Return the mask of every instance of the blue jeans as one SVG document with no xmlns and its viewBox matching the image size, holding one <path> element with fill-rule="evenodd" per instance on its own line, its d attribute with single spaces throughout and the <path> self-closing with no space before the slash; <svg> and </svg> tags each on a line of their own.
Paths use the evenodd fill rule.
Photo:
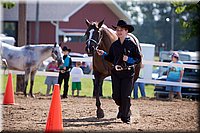
<svg viewBox="0 0 200 133">
<path fill-rule="evenodd" d="M 134 90 L 133 93 L 134 99 L 138 99 L 138 87 L 139 87 L 141 94 L 142 97 L 146 97 L 145 90 L 145 84 L 141 82 L 135 82 L 134 86 Z"/>
</svg>

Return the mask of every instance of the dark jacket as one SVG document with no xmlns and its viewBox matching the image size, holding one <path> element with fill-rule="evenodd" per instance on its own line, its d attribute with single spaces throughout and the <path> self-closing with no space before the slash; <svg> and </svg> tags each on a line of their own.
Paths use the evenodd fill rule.
<svg viewBox="0 0 200 133">
<path fill-rule="evenodd" d="M 109 53 L 105 55 L 104 56 L 105 60 L 109 61 L 110 62 L 115 66 L 116 65 L 125 66 L 123 65 L 129 66 L 140 63 L 141 61 L 141 56 L 138 48 L 136 44 L 129 39 L 131 38 L 126 38 L 123 43 L 122 45 L 119 39 L 112 43 L 111 48 L 110 46 Z M 123 55 L 127 55 L 129 57 L 127 62 L 123 61 Z M 130 73 L 131 72 L 126 72 L 129 73 L 128 75 L 130 75 Z M 132 71 L 131 73 L 133 73 Z M 123 71 L 122 72 L 123 74 Z"/>
<path fill-rule="evenodd" d="M 131 66 L 129 65 L 137 64 L 141 62 L 141 56 L 139 51 L 137 45 L 130 40 L 130 38 L 126 38 L 123 43 L 122 45 L 119 39 L 114 42 L 113 43 L 110 48 L 108 54 L 104 56 L 105 59 L 110 62 L 114 65 L 123 65 L 121 64 L 126 63 L 126 65 Z M 134 60 L 133 62 L 124 62 L 123 59 L 123 55 L 126 55 Z"/>
</svg>

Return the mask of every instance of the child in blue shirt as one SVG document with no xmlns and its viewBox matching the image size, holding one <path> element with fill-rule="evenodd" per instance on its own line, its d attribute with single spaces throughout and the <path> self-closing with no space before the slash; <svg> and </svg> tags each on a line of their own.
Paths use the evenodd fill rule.
<svg viewBox="0 0 200 133">
<path fill-rule="evenodd" d="M 63 57 L 64 63 L 60 66 L 59 67 L 59 71 L 60 69 L 58 79 L 58 83 L 60 86 L 60 90 L 61 88 L 62 82 L 64 79 L 64 86 L 63 97 L 61 98 L 67 98 L 68 92 L 68 86 L 69 86 L 68 84 L 70 75 L 70 71 L 72 67 L 72 61 L 69 55 L 69 54 L 71 51 L 71 49 L 68 49 L 65 45 L 62 49 L 63 55 L 64 53 Z"/>
<path fill-rule="evenodd" d="M 183 64 L 179 59 L 179 54 L 175 52 L 172 55 L 172 61 L 171 61 L 169 66 L 168 67 L 167 77 L 167 81 L 177 82 L 181 82 L 182 80 L 183 75 L 184 71 L 182 67 L 177 67 L 172 65 L 175 63 L 179 64 Z M 182 99 L 181 88 L 180 86 L 173 86 L 167 85 L 166 88 L 167 91 L 169 91 L 169 100 L 173 100 L 174 94 L 174 92 L 176 92 L 178 97 L 178 99 Z"/>
</svg>

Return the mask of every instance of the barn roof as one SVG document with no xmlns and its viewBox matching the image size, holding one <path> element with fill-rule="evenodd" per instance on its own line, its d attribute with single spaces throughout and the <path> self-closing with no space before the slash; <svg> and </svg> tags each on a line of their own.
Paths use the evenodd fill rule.
<svg viewBox="0 0 200 133">
<path fill-rule="evenodd" d="M 83 7 L 87 4 L 95 2 L 104 4 L 117 16 L 121 19 L 123 19 L 130 23 L 131 23 L 131 21 L 129 17 L 127 15 L 117 4 L 114 0 L 93 0 L 75 1 L 69 0 L 56 2 L 54 1 L 44 2 L 40 0 L 39 3 L 39 21 L 64 21 L 68 22 L 70 17 L 74 15 L 77 12 Z M 17 2 L 15 7 L 10 9 L 3 9 L 3 20 L 6 21 L 18 21 L 18 2 Z M 36 19 L 36 1 L 27 1 L 27 21 L 35 21 Z"/>
</svg>

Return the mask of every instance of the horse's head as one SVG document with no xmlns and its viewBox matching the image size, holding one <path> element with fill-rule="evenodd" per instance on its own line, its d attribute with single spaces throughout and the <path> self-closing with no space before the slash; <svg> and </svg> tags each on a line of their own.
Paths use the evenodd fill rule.
<svg viewBox="0 0 200 133">
<path fill-rule="evenodd" d="M 93 54 L 96 50 L 100 44 L 101 40 L 103 36 L 100 30 L 100 29 L 103 24 L 104 20 L 102 20 L 102 21 L 98 23 L 99 22 L 89 22 L 86 18 L 85 21 L 88 27 L 85 33 L 86 39 L 86 45 L 85 49 L 88 55 L 90 56 L 94 55 Z"/>
<path fill-rule="evenodd" d="M 60 46 L 61 45 L 59 45 L 56 43 L 55 43 L 53 48 L 52 51 L 52 55 L 53 59 L 57 60 L 59 65 L 60 64 L 63 62 L 62 57 L 62 50 Z"/>
</svg>

